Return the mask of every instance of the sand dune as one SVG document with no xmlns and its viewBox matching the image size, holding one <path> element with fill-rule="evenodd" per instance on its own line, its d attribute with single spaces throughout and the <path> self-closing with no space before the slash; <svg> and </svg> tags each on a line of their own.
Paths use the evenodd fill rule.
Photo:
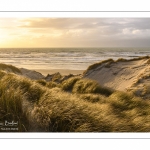
<svg viewBox="0 0 150 150">
<path fill-rule="evenodd" d="M 144 56 L 146 57 L 141 57 L 128 60 L 123 59 L 119 59 L 115 61 L 111 59 L 100 62 L 92 65 L 88 67 L 88 69 L 82 74 L 83 78 L 87 78 L 98 81 L 99 84 L 113 89 L 115 90 L 124 91 L 131 91 L 135 93 L 138 96 L 145 98 L 150 98 L 150 57 L 148 56 Z M 45 79 L 47 73 L 51 73 L 49 74 L 52 75 L 52 73 L 60 72 L 63 76 L 67 74 L 67 75 L 71 73 L 76 74 L 82 73 L 82 71 L 80 70 L 43 70 L 35 70 L 37 71 L 21 68 L 19 69 L 13 66 L 2 64 L 1 63 L 0 69 L 4 70 L 7 72 L 11 72 L 22 75 L 31 79 Z"/>
<path fill-rule="evenodd" d="M 92 65 L 84 72 L 82 76 L 76 75 L 72 75 L 62 76 L 59 72 L 45 76 L 40 73 L 33 70 L 23 69 L 24 68 L 19 69 L 14 66 L 3 64 L 0 65 L 0 92 L 1 90 L 0 99 L 0 122 L 5 122 L 5 120 L 14 120 L 18 121 L 18 127 L 16 132 L 150 132 L 150 100 L 150 57 L 144 57 L 130 60 L 120 59 L 116 61 L 111 59 Z M 5 128 L 0 128 L 0 132 L 7 132 L 11 131 L 10 129 L 6 131 Z M 100 84 L 92 80 L 86 79 L 87 78 L 97 80 Z M 139 95 L 141 97 L 137 97 L 135 94 Z M 108 89 L 112 88 L 117 90 Z M 102 86 L 104 86 L 110 87 L 108 88 Z M 127 91 L 132 91 L 131 93 Z"/>
<path fill-rule="evenodd" d="M 43 76 L 42 74 L 38 72 L 33 70 L 29 70 L 24 68 L 20 68 L 20 70 L 23 76 L 33 79 L 43 79 L 44 78 L 44 74 Z"/>
<path fill-rule="evenodd" d="M 95 64 L 92 70 L 92 66 L 88 69 L 85 72 L 83 76 L 84 77 L 96 80 L 102 85 L 117 90 L 124 91 L 136 89 L 137 90 L 138 88 L 138 91 L 143 89 L 144 87 L 150 83 L 150 57 L 142 57 L 138 58 L 129 60 L 122 59 L 115 61 L 111 60 L 102 62 L 103 63 Z"/>
</svg>

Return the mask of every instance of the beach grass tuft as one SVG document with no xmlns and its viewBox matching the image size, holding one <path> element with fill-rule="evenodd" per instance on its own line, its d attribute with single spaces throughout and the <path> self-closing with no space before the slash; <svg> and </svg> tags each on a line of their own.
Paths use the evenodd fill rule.
<svg viewBox="0 0 150 150">
<path fill-rule="evenodd" d="M 79 80 L 80 80 L 80 77 L 72 77 L 62 82 L 62 89 L 66 91 L 72 91 L 73 88 L 75 83 Z"/>
<path fill-rule="evenodd" d="M 12 70 L 12 72 L 21 74 L 21 72 L 17 67 L 10 65 L 0 63 L 0 70 L 6 70 L 11 72 Z"/>
<path fill-rule="evenodd" d="M 107 59 L 109 60 L 105 60 L 94 64 L 89 66 L 87 69 L 88 70 L 85 70 L 83 74 L 85 75 L 88 71 L 93 70 L 95 69 L 103 64 L 108 64 L 109 63 L 110 64 L 114 62 L 114 60 L 112 59 Z"/>
<path fill-rule="evenodd" d="M 78 80 L 75 84 L 72 91 L 74 93 L 97 93 L 108 96 L 112 94 L 113 92 L 111 89 L 101 86 L 94 80 L 89 80 L 91 79 L 83 78 L 85 79 Z"/>
</svg>

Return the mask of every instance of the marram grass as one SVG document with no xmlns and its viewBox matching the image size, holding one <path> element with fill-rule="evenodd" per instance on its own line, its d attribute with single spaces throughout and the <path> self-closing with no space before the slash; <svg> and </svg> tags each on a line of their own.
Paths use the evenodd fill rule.
<svg viewBox="0 0 150 150">
<path fill-rule="evenodd" d="M 73 88 L 75 84 L 79 79 L 80 81 L 80 77 L 72 77 L 62 82 L 62 89 L 65 91 L 72 91 Z"/>
<path fill-rule="evenodd" d="M 7 70 L 7 71 L 21 74 L 21 71 L 17 68 L 14 66 L 0 63 L 0 70 Z"/>
<path fill-rule="evenodd" d="M 150 132 L 150 111 L 149 107 L 150 105 L 149 101 L 145 101 L 137 97 L 130 93 L 119 92 L 103 90 L 104 87 L 102 87 L 93 81 L 91 81 L 88 79 L 80 79 L 73 83 L 70 80 L 65 82 L 70 84 L 67 89 L 70 92 L 65 92 L 63 88 L 63 84 L 58 86 L 53 84 L 55 86 L 47 85 L 51 83 L 39 82 L 35 81 L 13 74 L 9 74 L 2 71 L 0 73 L 0 120 L 14 120 L 19 122 L 19 132 L 86 132 Z M 69 90 L 72 89 L 73 93 Z"/>
<path fill-rule="evenodd" d="M 96 81 L 84 78 L 85 79 L 78 80 L 75 84 L 72 91 L 74 93 L 97 93 L 108 96 L 112 94 L 113 92 L 111 89 L 100 86 Z"/>
</svg>

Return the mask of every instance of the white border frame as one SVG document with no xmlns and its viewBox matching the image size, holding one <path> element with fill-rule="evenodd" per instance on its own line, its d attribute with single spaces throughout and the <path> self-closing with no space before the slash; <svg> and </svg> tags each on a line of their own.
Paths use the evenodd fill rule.
<svg viewBox="0 0 150 150">
<path fill-rule="evenodd" d="M 132 12 L 131 11 L 129 12 L 123 11 L 119 12 L 113 11 L 115 12 L 105 11 L 99 12 L 89 11 L 83 12 L 79 11 L 75 12 L 71 11 L 64 11 L 66 12 L 60 11 L 52 11 L 54 12 L 46 11 L 35 11 L 37 12 L 29 11 L 31 12 L 25 11 L 17 11 L 13 12 L 9 11 L 0 11 L 0 18 L 7 18 L 14 17 L 18 18 L 21 17 L 44 17 L 63 18 L 70 18 L 68 17 L 75 18 L 100 18 L 150 18 L 150 11 Z M 148 133 L 110 133 L 112 132 L 108 133 L 57 133 L 53 132 L 41 133 L 40 132 L 36 133 L 29 132 L 25 133 L 14 133 L 8 132 L 10 133 L 0 133 L 0 139 L 150 139 L 150 134 Z"/>
</svg>

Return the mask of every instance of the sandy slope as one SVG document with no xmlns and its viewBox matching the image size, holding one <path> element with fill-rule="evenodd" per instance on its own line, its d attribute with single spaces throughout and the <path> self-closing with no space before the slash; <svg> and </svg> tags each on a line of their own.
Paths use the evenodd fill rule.
<svg viewBox="0 0 150 150">
<path fill-rule="evenodd" d="M 103 63 L 95 68 L 96 69 L 88 70 L 84 75 L 84 77 L 96 80 L 102 85 L 108 87 L 112 88 L 117 90 L 126 91 L 130 89 L 138 88 L 139 90 L 145 86 L 145 85 L 150 83 L 150 77 L 149 79 L 150 71 L 150 66 L 149 61 L 150 63 L 150 58 L 148 57 L 144 57 L 139 59 L 125 60 L 116 61 L 112 62 L 108 65 L 108 63 Z"/>
<path fill-rule="evenodd" d="M 33 79 L 43 79 L 44 77 L 42 74 L 33 70 L 29 70 L 24 68 L 20 68 L 20 70 L 23 76 Z"/>
<path fill-rule="evenodd" d="M 23 76 L 27 77 L 31 79 L 45 79 L 48 74 L 50 74 L 52 76 L 55 74 L 59 73 L 58 72 L 64 77 L 69 76 L 71 74 L 78 75 L 84 72 L 82 71 L 84 70 L 68 70 L 70 69 L 66 70 L 62 69 L 59 70 L 59 69 L 48 70 L 44 69 L 46 70 L 39 69 L 31 70 L 23 68 L 20 68 L 20 70 Z"/>
</svg>

